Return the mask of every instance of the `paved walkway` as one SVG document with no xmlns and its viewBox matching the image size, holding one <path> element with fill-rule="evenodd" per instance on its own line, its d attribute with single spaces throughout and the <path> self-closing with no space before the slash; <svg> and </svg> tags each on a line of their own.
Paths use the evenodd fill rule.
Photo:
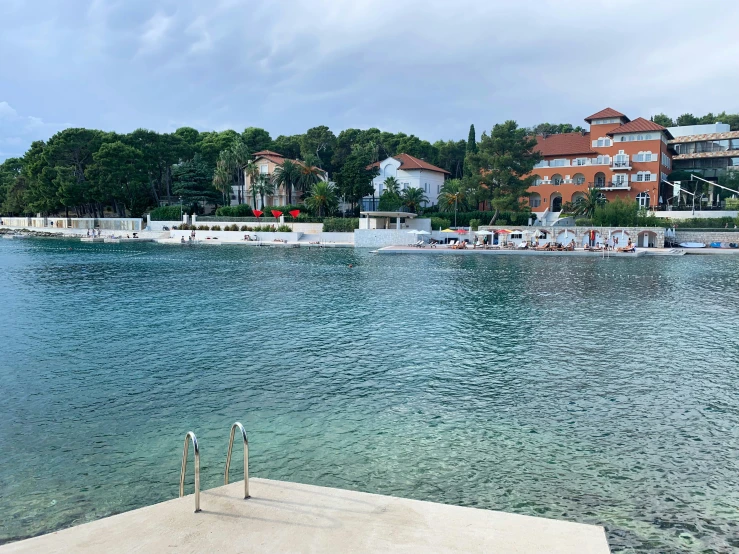
<svg viewBox="0 0 739 554">
<path fill-rule="evenodd" d="M 253 478 L 250 482 L 251 499 L 243 500 L 243 481 L 201 492 L 201 512 L 196 514 L 192 495 L 125 513 L 57 532 L 0 547 L 0 553 L 127 553 L 134 552 L 159 553 L 215 553 L 219 554 L 287 552 L 337 553 L 352 552 L 454 553 L 471 552 L 498 554 L 605 554 L 610 552 L 602 527 L 341 490 Z"/>
</svg>

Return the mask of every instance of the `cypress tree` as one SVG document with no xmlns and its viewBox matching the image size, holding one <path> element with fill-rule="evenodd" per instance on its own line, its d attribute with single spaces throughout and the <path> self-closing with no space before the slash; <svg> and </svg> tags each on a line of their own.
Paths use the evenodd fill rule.
<svg viewBox="0 0 739 554">
<path fill-rule="evenodd" d="M 471 123 L 466 147 L 466 153 L 475 153 L 478 151 L 477 147 L 475 131 L 474 124 Z"/>
</svg>

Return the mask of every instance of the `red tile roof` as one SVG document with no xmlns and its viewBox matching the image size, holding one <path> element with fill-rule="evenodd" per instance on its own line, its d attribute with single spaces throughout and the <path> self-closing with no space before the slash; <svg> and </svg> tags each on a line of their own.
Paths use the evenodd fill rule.
<svg viewBox="0 0 739 554">
<path fill-rule="evenodd" d="M 609 107 L 608 107 L 584 119 L 589 123 L 594 119 L 613 118 L 624 118 L 629 122 L 629 118 L 623 114 Z"/>
<path fill-rule="evenodd" d="M 607 133 L 609 135 L 624 133 L 642 132 L 655 131 L 667 133 L 668 138 L 673 138 L 670 132 L 665 127 L 640 117 L 639 118 L 618 127 Z"/>
<path fill-rule="evenodd" d="M 265 157 L 270 156 L 284 158 L 284 156 L 276 152 L 268 150 L 263 150 L 252 154 L 255 158 L 263 156 Z"/>
<path fill-rule="evenodd" d="M 447 174 L 450 174 L 450 172 L 410 155 L 403 153 L 390 156 L 401 162 L 399 169 L 408 170 L 423 170 L 439 172 Z M 369 168 L 381 166 L 379 161 L 366 166 Z"/>
<path fill-rule="evenodd" d="M 591 147 L 591 139 L 589 133 L 573 132 L 546 136 L 540 135 L 536 137 L 537 143 L 536 149 L 545 157 L 581 154 L 591 154 L 595 153 Z"/>
</svg>

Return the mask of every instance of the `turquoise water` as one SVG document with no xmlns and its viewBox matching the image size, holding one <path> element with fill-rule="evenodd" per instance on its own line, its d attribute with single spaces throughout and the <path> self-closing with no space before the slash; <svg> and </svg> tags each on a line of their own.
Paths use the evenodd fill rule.
<svg viewBox="0 0 739 554">
<path fill-rule="evenodd" d="M 602 259 L 471 256 L 376 256 L 364 251 L 94 244 L 42 239 L 0 242 L 0 446 L 0 542 L 15 540 L 176 497 L 184 432 L 194 429 L 201 443 L 203 488 L 220 486 L 230 423 L 241 420 L 250 434 L 252 475 L 604 525 L 614 552 L 728 552 L 739 547 L 739 259 L 709 257 Z M 232 480 L 241 470 L 237 455 Z"/>
</svg>

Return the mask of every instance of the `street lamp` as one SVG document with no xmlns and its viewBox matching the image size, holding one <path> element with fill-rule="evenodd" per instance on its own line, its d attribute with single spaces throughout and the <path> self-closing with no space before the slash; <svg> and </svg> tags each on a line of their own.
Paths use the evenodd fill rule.
<svg viewBox="0 0 739 554">
<path fill-rule="evenodd" d="M 180 205 L 180 221 L 182 221 L 183 213 L 183 207 L 182 203 L 183 199 L 180 195 L 179 199 Z"/>
</svg>

